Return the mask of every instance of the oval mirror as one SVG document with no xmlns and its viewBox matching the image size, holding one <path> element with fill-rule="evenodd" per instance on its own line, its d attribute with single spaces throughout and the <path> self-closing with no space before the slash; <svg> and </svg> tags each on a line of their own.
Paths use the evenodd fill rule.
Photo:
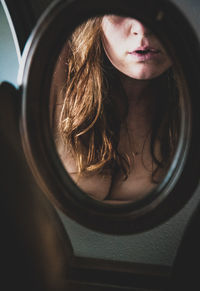
<svg viewBox="0 0 200 291">
<path fill-rule="evenodd" d="M 56 146 L 63 164 L 73 181 L 85 192 L 96 200 L 113 204 L 128 203 L 140 200 L 153 191 L 162 181 L 168 172 L 176 151 L 180 134 L 180 126 L 181 90 L 178 86 L 178 78 L 176 70 L 170 57 L 163 46 L 155 35 L 137 19 L 115 15 L 103 15 L 86 21 L 75 30 L 65 45 L 58 62 L 54 77 L 51 96 L 52 100 L 51 117 Z"/>
<path fill-rule="evenodd" d="M 171 2 L 161 1 L 125 1 L 103 1 L 94 4 L 90 1 L 77 1 L 70 3 L 63 1 L 56 1 L 43 17 L 31 37 L 25 51 L 19 77 L 23 94 L 22 117 L 22 139 L 26 156 L 39 183 L 52 202 L 69 216 L 82 224 L 93 229 L 110 233 L 130 233 L 151 228 L 165 220 L 178 211 L 187 202 L 198 182 L 198 154 L 194 163 L 192 157 L 199 144 L 193 130 L 199 126 L 196 110 L 199 82 L 193 76 L 199 72 L 199 45 L 198 40 L 188 22 L 178 9 Z M 191 41 L 184 41 L 186 32 Z M 192 177 L 187 174 L 193 170 Z"/>
</svg>

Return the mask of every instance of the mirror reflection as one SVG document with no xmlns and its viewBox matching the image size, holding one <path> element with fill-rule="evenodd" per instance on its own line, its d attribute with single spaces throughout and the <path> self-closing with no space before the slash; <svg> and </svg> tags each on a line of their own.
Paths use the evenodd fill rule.
<svg viewBox="0 0 200 291">
<path fill-rule="evenodd" d="M 51 120 L 54 137 L 58 153 L 65 168 L 77 185 L 86 193 L 95 199 L 108 203 L 127 203 L 141 199 L 153 190 L 162 180 L 166 174 L 172 161 L 178 141 L 180 116 L 179 111 L 179 92 L 176 81 L 176 76 L 172 61 L 159 39 L 142 23 L 136 19 L 114 15 L 107 15 L 90 19 L 75 30 L 67 41 L 59 57 L 54 74 L 51 92 Z"/>
</svg>

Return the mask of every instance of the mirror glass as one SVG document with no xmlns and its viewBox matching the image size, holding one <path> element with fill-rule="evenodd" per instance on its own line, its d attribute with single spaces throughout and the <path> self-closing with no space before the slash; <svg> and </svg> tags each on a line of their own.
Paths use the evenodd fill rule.
<svg viewBox="0 0 200 291">
<path fill-rule="evenodd" d="M 116 15 L 105 15 L 100 17 L 91 18 L 79 26 L 67 40 L 61 52 L 55 68 L 51 89 L 50 108 L 50 118 L 53 135 L 58 154 L 65 169 L 77 186 L 89 196 L 99 201 L 112 204 L 128 203 L 142 199 L 154 190 L 161 183 L 168 172 L 177 148 L 180 134 L 180 91 L 178 86 L 176 70 L 169 53 L 159 38 L 138 19 Z"/>
</svg>

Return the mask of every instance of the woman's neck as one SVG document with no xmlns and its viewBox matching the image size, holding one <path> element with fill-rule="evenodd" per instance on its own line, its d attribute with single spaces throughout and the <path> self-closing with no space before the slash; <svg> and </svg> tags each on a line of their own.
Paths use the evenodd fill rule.
<svg viewBox="0 0 200 291">
<path fill-rule="evenodd" d="M 149 80 L 137 80 L 129 77 L 122 74 L 120 74 L 120 79 L 124 90 L 128 99 L 130 106 L 130 103 L 138 104 L 142 100 L 144 99 L 145 92 L 148 92 L 148 88 L 150 87 L 151 81 Z"/>
<path fill-rule="evenodd" d="M 154 79 L 150 80 L 139 80 L 131 78 L 121 73 L 120 74 L 120 80 L 124 91 L 127 97 L 129 107 L 129 111 L 132 113 L 142 112 L 147 113 L 150 111 L 153 112 L 153 109 L 155 106 L 157 96 L 162 93 L 163 96 L 163 87 L 165 87 L 166 78 L 164 74 Z"/>
<path fill-rule="evenodd" d="M 134 135 L 139 136 L 146 136 L 151 129 L 152 119 L 154 115 L 156 106 L 156 99 L 160 91 L 160 87 L 158 84 L 162 81 L 157 79 L 149 80 L 138 80 L 128 77 L 124 75 L 120 74 L 120 78 L 122 85 L 124 91 L 127 97 L 128 103 L 128 114 L 126 119 L 127 125 L 129 129 Z"/>
</svg>

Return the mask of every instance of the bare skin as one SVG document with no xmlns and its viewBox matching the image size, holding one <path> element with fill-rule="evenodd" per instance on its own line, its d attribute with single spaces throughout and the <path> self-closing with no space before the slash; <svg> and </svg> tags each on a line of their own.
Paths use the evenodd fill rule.
<svg viewBox="0 0 200 291">
<path fill-rule="evenodd" d="M 122 125 L 120 136 L 119 151 L 127 154 L 130 158 L 130 173 L 127 179 L 124 182 L 123 177 L 117 176 L 113 185 L 112 190 L 109 196 L 111 200 L 118 200 L 125 199 L 131 201 L 140 199 L 156 187 L 156 184 L 152 182 L 152 173 L 156 166 L 153 162 L 150 150 L 150 136 L 153 113 L 154 113 L 154 98 L 158 88 L 149 81 L 134 80 L 124 76 L 121 79 L 129 101 L 129 110 L 126 122 L 126 124 Z M 157 149 L 157 155 L 158 153 L 159 149 Z"/>
<path fill-rule="evenodd" d="M 113 204 L 124 203 L 139 200 L 145 196 L 156 187 L 156 184 L 152 182 L 152 171 L 155 167 L 152 161 L 150 150 L 150 142 L 149 135 L 150 127 L 153 111 L 153 105 L 154 95 L 158 88 L 153 86 L 151 81 L 135 81 L 129 80 L 126 76 L 122 76 L 121 79 L 130 103 L 129 104 L 129 110 L 126 122 L 121 128 L 120 136 L 119 151 L 128 155 L 130 159 L 131 168 L 128 178 L 124 181 L 122 176 L 113 177 L 94 174 L 89 176 L 78 176 L 75 162 L 71 154 L 63 147 L 61 141 L 58 148 L 61 159 L 66 169 L 76 184 L 85 192 L 95 199 L 109 203 L 115 203 Z M 135 88 L 137 85 L 137 90 L 130 90 L 131 86 Z M 148 109 L 151 104 L 151 110 Z"/>
<path fill-rule="evenodd" d="M 135 201 L 143 198 L 152 190 L 157 186 L 152 181 L 152 173 L 156 166 L 153 161 L 150 151 L 150 137 L 151 127 L 155 104 L 154 101 L 157 94 L 160 94 L 158 85 L 160 76 L 171 66 L 171 62 L 157 38 L 141 23 L 135 19 L 116 16 L 104 16 L 102 23 L 102 40 L 105 52 L 113 65 L 118 71 L 120 80 L 128 99 L 129 109 L 125 123 L 121 125 L 120 136 L 120 140 L 118 150 L 128 156 L 130 161 L 130 174 L 125 181 L 121 175 L 115 176 L 93 174 L 89 176 L 77 174 L 77 169 L 74 158 L 71 153 L 67 151 L 60 139 L 57 140 L 57 148 L 64 167 L 78 186 L 91 197 L 97 200 L 115 204 Z M 138 48 L 141 50 L 149 49 L 151 52 L 144 57 L 144 52 L 134 53 Z M 156 152 L 159 156 L 159 141 L 156 145 Z"/>
</svg>

